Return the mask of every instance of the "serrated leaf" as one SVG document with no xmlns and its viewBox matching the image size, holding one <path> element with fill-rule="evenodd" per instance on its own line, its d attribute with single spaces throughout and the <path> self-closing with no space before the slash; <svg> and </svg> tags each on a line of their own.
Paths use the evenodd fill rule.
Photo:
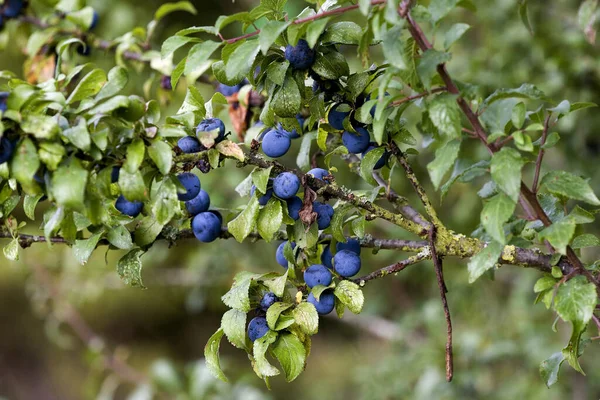
<svg viewBox="0 0 600 400">
<path fill-rule="evenodd" d="M 540 364 L 539 369 L 540 375 L 548 388 L 552 385 L 558 381 L 558 375 L 560 367 L 565 360 L 564 356 L 562 352 L 556 352 L 547 359 Z"/>
<path fill-rule="evenodd" d="M 337 285 L 334 290 L 334 294 L 338 299 L 342 303 L 354 314 L 359 314 L 362 310 L 364 303 L 364 296 L 360 287 L 356 284 L 350 281 L 342 280 Z"/>
<path fill-rule="evenodd" d="M 19 259 L 19 243 L 18 239 L 15 238 L 10 241 L 7 245 L 3 247 L 3 253 L 5 257 L 9 260 L 14 261 L 18 261 Z"/>
<path fill-rule="evenodd" d="M 446 32 L 444 42 L 444 49 L 448 50 L 451 46 L 463 36 L 470 28 L 469 24 L 461 23 L 455 24 Z"/>
<path fill-rule="evenodd" d="M 267 311 L 266 316 L 268 326 L 272 330 L 276 330 L 277 321 L 281 313 L 293 306 L 290 303 L 276 302 L 270 306 Z"/>
<path fill-rule="evenodd" d="M 310 152 L 312 144 L 316 137 L 317 132 L 308 132 L 310 133 L 305 133 L 302 137 L 300 148 L 296 159 L 296 163 L 301 170 L 306 171 L 310 168 Z"/>
<path fill-rule="evenodd" d="M 221 297 L 224 304 L 231 308 L 237 309 L 244 312 L 248 312 L 251 308 L 250 305 L 249 292 L 252 281 L 251 276 L 242 275 L 238 275 L 231 288 L 226 294 Z"/>
<path fill-rule="evenodd" d="M 267 53 L 271 46 L 292 22 L 293 21 L 286 22 L 273 20 L 266 23 L 261 29 L 259 36 L 260 49 L 266 57 Z"/>
<path fill-rule="evenodd" d="M 592 234 L 584 234 L 574 238 L 572 244 L 572 248 L 575 249 L 590 247 L 600 246 L 600 239 L 596 236 Z"/>
<path fill-rule="evenodd" d="M 94 96 L 100 92 L 107 80 L 107 76 L 103 69 L 95 69 L 91 71 L 81 79 L 66 101 L 68 105 Z"/>
<path fill-rule="evenodd" d="M 540 186 L 542 188 L 553 194 L 577 200 L 584 201 L 593 205 L 600 205 L 600 201 L 586 180 L 578 176 L 565 171 L 551 171 L 544 176 L 541 181 Z"/>
<path fill-rule="evenodd" d="M 360 173 L 364 180 L 375 186 L 377 185 L 377 183 L 372 176 L 373 172 L 375 166 L 384 155 L 387 150 L 383 147 L 378 147 L 365 154 L 362 158 L 360 165 Z"/>
<path fill-rule="evenodd" d="M 272 169 L 272 165 L 267 168 L 256 168 L 252 171 L 251 176 L 252 181 L 258 191 L 262 193 L 266 193 L 270 175 Z"/>
<path fill-rule="evenodd" d="M 583 325 L 587 324 L 591 319 L 598 300 L 595 285 L 591 283 L 583 276 L 576 276 L 559 286 L 555 299 L 555 309 L 558 314 L 564 321 L 577 322 Z"/>
<path fill-rule="evenodd" d="M 304 369 L 306 360 L 306 349 L 298 337 L 291 333 L 281 333 L 275 342 L 272 347 L 272 352 L 279 362 L 285 374 L 287 382 L 290 382 L 297 378 Z"/>
<path fill-rule="evenodd" d="M 344 21 L 331 24 L 320 38 L 322 43 L 342 44 L 351 45 L 358 45 L 363 34 L 360 26 L 354 22 L 348 21 Z"/>
<path fill-rule="evenodd" d="M 427 168 L 433 184 L 436 190 L 437 190 L 444 176 L 453 165 L 459 154 L 461 142 L 460 140 L 455 139 L 439 147 L 435 153 L 435 159 L 427 165 Z"/>
<path fill-rule="evenodd" d="M 292 313 L 296 324 L 300 329 L 304 333 L 308 335 L 315 335 L 318 331 L 318 324 L 319 320 L 317 311 L 313 304 L 306 302 L 302 302 L 296 306 Z"/>
<path fill-rule="evenodd" d="M 164 226 L 156 220 L 154 216 L 146 216 L 141 219 L 139 223 L 136 227 L 134 234 L 134 240 L 137 245 L 141 247 L 147 246 L 153 243 L 161 232 Z"/>
<path fill-rule="evenodd" d="M 267 351 L 270 345 L 276 341 L 278 334 L 273 331 L 268 331 L 265 335 L 254 342 L 253 351 L 255 371 L 259 377 L 263 378 L 271 376 L 275 376 L 279 374 L 279 370 L 269 363 L 269 362 L 266 358 Z"/>
<path fill-rule="evenodd" d="M 544 93 L 535 86 L 534 85 L 525 83 L 518 88 L 514 89 L 499 89 L 486 98 L 482 105 L 482 108 L 487 108 L 493 103 L 499 100 L 510 98 L 533 99 L 539 99 L 546 100 L 547 98 Z"/>
<path fill-rule="evenodd" d="M 282 297 L 284 295 L 286 282 L 287 282 L 289 269 L 286 269 L 285 273 L 280 276 L 274 277 L 275 278 L 264 279 L 262 282 L 266 287 L 278 297 Z"/>
<path fill-rule="evenodd" d="M 62 164 L 55 172 L 52 177 L 52 193 L 57 203 L 63 206 L 80 210 L 83 206 L 85 192 L 88 176 L 88 171 L 82 166 L 80 161 L 73 156 L 70 160 Z"/>
<path fill-rule="evenodd" d="M 440 132 L 440 133 L 449 138 L 460 138 L 461 134 L 461 113 L 457 103 L 456 102 L 456 95 L 448 94 L 443 94 L 435 97 L 428 105 L 429 117 L 434 125 Z"/>
<path fill-rule="evenodd" d="M 425 51 L 420 59 L 416 70 L 419 76 L 425 87 L 425 88 L 429 89 L 431 86 L 431 81 L 436 73 L 437 66 L 446 62 L 450 61 L 451 57 L 451 53 L 442 52 L 432 49 L 428 49 L 430 50 Z"/>
<path fill-rule="evenodd" d="M 404 20 L 400 20 L 403 22 L 393 26 L 388 30 L 385 33 L 382 38 L 382 49 L 385 57 L 388 62 L 395 67 L 403 70 L 407 69 L 407 61 L 405 57 L 405 53 L 402 46 L 402 34 L 404 30 Z"/>
<path fill-rule="evenodd" d="M 493 241 L 493 242 L 488 243 L 486 247 L 480 251 L 472 258 L 468 264 L 469 278 L 469 283 L 473 283 L 475 281 L 488 270 L 494 267 L 498 261 L 504 247 L 501 243 Z"/>
<path fill-rule="evenodd" d="M 180 1 L 178 2 L 166 3 L 159 7 L 154 16 L 154 20 L 159 21 L 167 15 L 174 12 L 179 11 L 184 11 L 191 14 L 197 14 L 196 10 L 192 3 L 188 1 Z"/>
<path fill-rule="evenodd" d="M 228 79 L 233 79 L 238 77 L 247 75 L 253 65 L 254 61 L 260 50 L 259 41 L 257 40 L 250 40 L 245 42 L 235 49 L 227 61 L 225 67 L 225 72 Z"/>
<path fill-rule="evenodd" d="M 223 372 L 220 365 L 219 355 L 220 343 L 224 333 L 223 329 L 219 328 L 209 339 L 205 347 L 204 351 L 204 355 L 207 367 L 210 372 L 217 378 L 225 382 L 228 382 L 227 378 Z"/>
<path fill-rule="evenodd" d="M 145 145 L 142 139 L 137 138 L 132 141 L 127 147 L 127 154 L 126 161 L 123 166 L 125 170 L 131 174 L 134 174 L 139 168 L 144 159 L 145 153 Z"/>
<path fill-rule="evenodd" d="M 76 240 L 75 244 L 73 247 L 73 254 L 79 263 L 83 265 L 87 262 L 92 253 L 96 248 L 99 241 L 104 234 L 104 230 L 102 229 L 95 233 L 87 239 L 83 240 Z"/>
<path fill-rule="evenodd" d="M 25 195 L 24 199 L 23 200 L 23 209 L 25 213 L 26 216 L 33 221 L 35 221 L 35 208 L 36 208 L 39 201 L 44 195 L 43 193 L 39 193 L 41 194 L 33 195 Z"/>
<path fill-rule="evenodd" d="M 196 71 L 199 67 L 203 66 L 214 52 L 220 47 L 222 43 L 211 41 L 205 41 L 197 44 L 192 47 L 189 52 L 187 58 L 185 62 L 184 75 L 188 76 Z"/>
<path fill-rule="evenodd" d="M 40 161 L 33 141 L 29 138 L 25 138 L 15 149 L 10 164 L 10 170 L 13 178 L 20 183 L 24 190 L 28 194 L 35 194 L 39 193 L 39 187 L 34 180 L 34 176 L 39 168 L 40 166 Z"/>
<path fill-rule="evenodd" d="M 504 233 L 504 225 L 512 215 L 516 207 L 516 202 L 512 201 L 508 196 L 503 193 L 498 193 L 486 202 L 481 213 L 481 222 L 488 234 L 496 241 L 504 245 L 506 242 L 506 237 Z"/>
<path fill-rule="evenodd" d="M 323 78 L 333 80 L 349 75 L 350 72 L 348 64 L 344 56 L 340 53 L 336 51 L 330 51 L 326 53 L 317 53 L 314 64 L 312 66 L 312 70 Z"/>
<path fill-rule="evenodd" d="M 243 151 L 239 145 L 229 140 L 223 140 L 216 145 L 216 150 L 220 153 L 227 157 L 234 158 L 242 162 L 245 160 L 245 155 Z"/>
<path fill-rule="evenodd" d="M 518 151 L 512 148 L 505 147 L 493 155 L 490 166 L 491 170 L 491 174 L 494 181 L 502 191 L 506 194 L 515 202 L 518 200 L 521 186 L 521 170 L 524 164 L 524 161 Z"/>
<path fill-rule="evenodd" d="M 260 208 L 257 197 L 253 196 L 244 210 L 233 220 L 228 223 L 228 230 L 234 237 L 240 243 L 251 233 L 258 219 Z"/>
<path fill-rule="evenodd" d="M 227 337 L 230 343 L 235 347 L 243 349 L 247 349 L 246 338 L 246 321 L 247 317 L 246 312 L 235 309 L 231 309 L 224 314 L 221 321 L 221 328 Z"/>
<path fill-rule="evenodd" d="M 280 117 L 289 118 L 295 117 L 300 110 L 302 104 L 302 100 L 299 88 L 295 80 L 288 76 L 285 80 L 283 86 L 276 91 L 272 99 L 270 106 L 274 113 Z"/>
<path fill-rule="evenodd" d="M 134 249 L 122 257 L 118 262 L 117 267 L 117 271 L 120 277 L 123 281 L 126 284 L 133 287 L 138 287 L 145 289 L 141 278 L 142 263 L 140 257 L 144 252 L 142 249 Z"/>
<path fill-rule="evenodd" d="M 172 157 L 173 155 L 171 147 L 165 142 L 161 140 L 155 140 L 147 149 L 150 157 L 159 170 L 163 175 L 167 175 L 171 169 L 172 165 Z"/>
<path fill-rule="evenodd" d="M 119 225 L 110 229 L 109 229 L 106 235 L 106 239 L 110 242 L 109 243 L 119 249 L 128 250 L 133 247 L 133 243 L 132 239 L 131 234 L 125 226 Z"/>
<path fill-rule="evenodd" d="M 269 242 L 272 240 L 274 236 L 279 230 L 283 221 L 283 215 L 281 201 L 275 197 L 271 197 L 267 204 L 260 211 L 257 222 L 257 229 L 262 238 Z"/>
</svg>

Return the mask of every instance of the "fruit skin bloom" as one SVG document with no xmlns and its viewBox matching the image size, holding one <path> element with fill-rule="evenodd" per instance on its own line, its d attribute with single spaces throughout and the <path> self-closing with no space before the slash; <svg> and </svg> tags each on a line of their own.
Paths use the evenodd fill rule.
<svg viewBox="0 0 600 400">
<path fill-rule="evenodd" d="M 289 267 L 288 266 L 288 262 L 284 255 L 284 250 L 285 244 L 288 242 L 282 242 L 278 247 L 276 253 L 276 260 L 278 264 L 285 268 Z M 296 246 L 295 242 L 292 242 L 291 246 L 293 250 Z"/>
<path fill-rule="evenodd" d="M 282 199 L 286 200 L 291 198 L 295 196 L 298 191 L 300 187 L 300 181 L 298 177 L 294 174 L 290 172 L 285 172 L 278 175 L 275 179 L 273 183 L 273 190 L 275 195 Z"/>
<path fill-rule="evenodd" d="M 361 261 L 359 256 L 355 252 L 348 250 L 342 250 L 337 252 L 333 258 L 333 262 L 334 270 L 340 275 L 344 277 L 351 277 L 357 274 L 361 267 Z"/>
<path fill-rule="evenodd" d="M 211 212 L 202 212 L 194 217 L 191 224 L 192 230 L 196 238 L 202 242 L 207 243 L 211 242 L 217 239 L 221 232 L 221 222 L 217 215 Z"/>
<path fill-rule="evenodd" d="M 281 130 L 272 129 L 265 134 L 262 143 L 262 147 L 264 154 L 272 158 L 280 157 L 287 153 L 291 145 L 291 140 L 287 131 Z"/>
<path fill-rule="evenodd" d="M 248 326 L 248 335 L 251 341 L 253 342 L 263 337 L 269 330 L 266 319 L 265 317 L 254 317 L 250 322 Z"/>
<path fill-rule="evenodd" d="M 200 181 L 198 177 L 192 173 L 183 173 L 179 174 L 177 178 L 186 190 L 186 193 L 178 193 L 178 199 L 181 201 L 187 201 L 191 200 L 197 196 L 201 190 L 201 186 Z"/>
<path fill-rule="evenodd" d="M 267 292 L 263 297 L 260 302 L 260 307 L 263 311 L 267 311 L 270 306 L 279 301 L 279 298 L 273 293 L 271 292 Z"/>
<path fill-rule="evenodd" d="M 14 144 L 6 137 L 4 136 L 0 138 L 0 164 L 2 164 L 8 161 L 12 155 L 14 151 Z"/>
<path fill-rule="evenodd" d="M 225 137 L 225 126 L 222 120 L 218 118 L 209 118 L 204 120 L 197 126 L 196 130 L 196 134 L 203 132 L 210 132 L 218 130 L 218 136 L 215 141 L 222 141 Z"/>
<path fill-rule="evenodd" d="M 185 202 L 185 206 L 190 215 L 194 216 L 202 212 L 208 211 L 210 204 L 210 198 L 207 192 L 203 190 L 200 190 L 199 194 L 194 198 L 190 200 Z"/>
<path fill-rule="evenodd" d="M 197 153 L 205 150 L 204 146 L 199 142 L 197 138 L 190 136 L 186 136 L 178 140 L 177 146 L 181 149 L 183 153 L 188 154 Z"/>
<path fill-rule="evenodd" d="M 293 220 L 298 220 L 299 218 L 299 213 L 303 205 L 303 201 L 297 196 L 293 196 L 291 199 L 287 199 L 286 202 L 287 202 L 288 214 Z"/>
<path fill-rule="evenodd" d="M 329 314 L 334 309 L 335 303 L 335 297 L 332 291 L 329 289 L 321 293 L 319 300 L 316 299 L 312 293 L 309 294 L 307 300 L 310 303 L 314 305 L 319 315 L 324 315 Z"/>
<path fill-rule="evenodd" d="M 338 111 L 337 108 L 346 103 L 341 103 L 336 105 L 329 111 L 328 118 L 328 123 L 335 129 L 340 130 L 344 130 L 343 122 L 349 115 L 351 111 Z"/>
<path fill-rule="evenodd" d="M 320 168 L 315 168 L 310 170 L 306 173 L 309 175 L 311 175 L 315 178 L 320 180 L 324 180 L 324 177 L 330 174 L 329 173 L 327 170 Z"/>
<path fill-rule="evenodd" d="M 348 150 L 351 153 L 357 154 L 365 151 L 368 149 L 370 141 L 370 136 L 368 131 L 361 127 L 356 128 L 356 134 L 346 131 L 342 134 L 342 141 L 344 145 Z"/>
<path fill-rule="evenodd" d="M 304 39 L 300 39 L 296 46 L 288 45 L 285 50 L 285 58 L 289 61 L 292 68 L 300 70 L 305 70 L 311 67 L 315 61 L 316 53 L 314 50 L 309 47 L 308 43 Z"/>
<path fill-rule="evenodd" d="M 331 205 L 322 203 L 315 201 L 313 204 L 313 211 L 317 213 L 317 220 L 318 228 L 321 230 L 325 229 L 329 227 L 331 222 L 331 218 L 333 217 L 334 211 L 333 207 Z"/>
<path fill-rule="evenodd" d="M 308 287 L 311 288 L 318 285 L 329 286 L 332 281 L 332 275 L 330 271 L 326 266 L 319 264 L 315 264 L 306 269 L 304 273 L 304 280 Z"/>
<path fill-rule="evenodd" d="M 143 203 L 136 201 L 131 202 L 126 199 L 123 195 L 120 195 L 115 204 L 115 208 L 123 214 L 131 217 L 135 217 L 141 213 L 143 209 Z"/>
</svg>

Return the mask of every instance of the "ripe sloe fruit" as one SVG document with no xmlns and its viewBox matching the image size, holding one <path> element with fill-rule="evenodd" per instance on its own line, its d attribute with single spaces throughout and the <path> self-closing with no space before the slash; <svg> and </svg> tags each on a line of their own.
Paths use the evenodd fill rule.
<svg viewBox="0 0 600 400">
<path fill-rule="evenodd" d="M 133 217 L 137 216 L 142 212 L 143 208 L 143 203 L 136 201 L 131 202 L 126 199 L 123 195 L 120 195 L 117 200 L 115 204 L 115 208 L 123 214 Z"/>
<path fill-rule="evenodd" d="M 287 199 L 286 202 L 287 202 L 288 214 L 293 220 L 298 220 L 299 218 L 299 213 L 303 205 L 303 201 L 297 196 L 295 196 L 290 199 Z"/>
<path fill-rule="evenodd" d="M 182 150 L 182 152 L 186 154 L 197 153 L 205 150 L 205 147 L 201 144 L 197 138 L 190 136 L 186 136 L 179 139 L 177 143 L 178 147 Z"/>
<path fill-rule="evenodd" d="M 265 134 L 262 143 L 262 148 L 264 153 L 268 156 L 274 158 L 280 157 L 287 153 L 291 145 L 291 140 L 287 131 L 276 129 L 272 129 Z"/>
<path fill-rule="evenodd" d="M 214 213 L 210 212 L 203 212 L 198 214 L 193 218 L 191 226 L 194 234 L 196 238 L 202 242 L 207 243 L 211 242 L 217 239 L 221 232 L 221 221 Z"/>
<path fill-rule="evenodd" d="M 282 199 L 289 199 L 296 195 L 300 187 L 300 179 L 294 174 L 290 172 L 283 172 L 276 177 L 273 183 L 273 191 L 275 195 Z"/>
<path fill-rule="evenodd" d="M 266 335 L 269 329 L 266 318 L 264 317 L 254 317 L 250 322 L 248 326 L 248 335 L 251 341 L 253 342 L 261 338 Z"/>
<path fill-rule="evenodd" d="M 366 151 L 369 146 L 370 141 L 370 137 L 369 132 L 365 129 L 361 127 L 356 127 L 356 134 L 346 131 L 345 130 L 342 136 L 342 141 L 344 145 L 348 150 L 351 153 L 357 154 Z"/>
<path fill-rule="evenodd" d="M 193 216 L 194 216 L 200 213 L 208 211 L 210 204 L 210 198 L 207 192 L 201 189 L 197 196 L 190 200 L 185 202 L 185 206 L 188 212 Z"/>
<path fill-rule="evenodd" d="M 319 285 L 329 286 L 332 281 L 332 275 L 330 270 L 325 266 L 320 264 L 316 264 L 311 266 L 304 271 L 304 280 L 309 288 Z"/>
<path fill-rule="evenodd" d="M 192 173 L 187 172 L 178 175 L 177 177 L 180 183 L 182 184 L 186 191 L 185 193 L 178 193 L 178 199 L 181 201 L 186 201 L 191 200 L 197 196 L 200 191 L 201 187 L 200 181 L 198 177 Z"/>
<path fill-rule="evenodd" d="M 317 311 L 321 315 L 325 315 L 330 313 L 334 309 L 335 303 L 335 298 L 333 293 L 330 289 L 322 292 L 318 301 L 311 292 L 306 300 L 310 303 L 314 305 Z"/>
<path fill-rule="evenodd" d="M 274 293 L 270 292 L 267 292 L 263 297 L 260 302 L 260 308 L 265 311 L 276 302 L 280 300 L 279 299 Z"/>
<path fill-rule="evenodd" d="M 285 58 L 289 61 L 292 68 L 300 70 L 305 70 L 311 67 L 315 60 L 316 52 L 309 47 L 308 43 L 304 39 L 300 39 L 296 46 L 288 45 L 285 50 Z"/>
<path fill-rule="evenodd" d="M 361 267 L 361 262 L 360 258 L 357 254 L 352 251 L 348 250 L 343 250 L 336 253 L 333 259 L 333 263 L 335 271 L 340 275 L 344 277 L 350 277 L 356 275 L 359 271 Z"/>
</svg>

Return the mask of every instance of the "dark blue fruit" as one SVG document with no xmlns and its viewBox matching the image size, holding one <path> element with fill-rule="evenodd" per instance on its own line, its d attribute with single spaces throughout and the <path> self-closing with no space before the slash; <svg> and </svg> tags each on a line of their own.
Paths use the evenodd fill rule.
<svg viewBox="0 0 600 400">
<path fill-rule="evenodd" d="M 9 94 L 8 92 L 0 92 L 0 113 L 2 113 L 6 111 L 7 109 L 7 101 Z M 2 26 L 2 18 L 0 15 L 0 30 Z"/>
<path fill-rule="evenodd" d="M 353 238 L 349 238 L 346 243 L 340 242 L 339 241 L 336 245 L 336 249 L 338 252 L 344 250 L 348 250 L 353 252 L 359 256 L 361 252 L 361 248 L 359 240 Z"/>
<path fill-rule="evenodd" d="M 345 131 L 342 136 L 342 141 L 344 145 L 348 150 L 351 153 L 357 154 L 366 151 L 369 146 L 370 141 L 370 137 L 369 132 L 365 129 L 361 127 L 356 127 L 356 134 L 351 132 Z"/>
<path fill-rule="evenodd" d="M 291 145 L 291 140 L 289 136 L 289 133 L 284 130 L 272 129 L 265 134 L 262 143 L 262 148 L 264 153 L 268 156 L 274 158 L 280 157 L 287 153 Z"/>
<path fill-rule="evenodd" d="M 254 317 L 250 322 L 248 326 L 248 335 L 251 341 L 253 342 L 261 338 L 266 335 L 269 329 L 266 318 L 264 317 Z"/>
<path fill-rule="evenodd" d="M 90 56 L 91 52 L 91 48 L 89 45 L 85 44 L 79 44 L 76 48 L 76 52 L 81 55 L 84 56 Z"/>
<path fill-rule="evenodd" d="M 289 267 L 288 266 L 288 262 L 284 255 L 284 248 L 287 242 L 282 242 L 278 247 L 276 253 L 276 259 L 279 265 L 280 265 L 285 268 Z M 292 242 L 291 246 L 293 250 L 296 246 L 295 242 Z"/>
<path fill-rule="evenodd" d="M 190 200 L 185 202 L 185 206 L 189 214 L 194 216 L 200 213 L 208 211 L 210 204 L 210 198 L 207 192 L 201 189 L 197 196 Z"/>
<path fill-rule="evenodd" d="M 289 61 L 292 68 L 300 70 L 305 70 L 311 67 L 315 60 L 316 52 L 309 47 L 308 43 L 304 39 L 300 39 L 296 46 L 288 45 L 285 50 L 285 58 Z"/>
<path fill-rule="evenodd" d="M 303 201 L 297 196 L 295 196 L 290 199 L 286 200 L 287 204 L 288 211 L 288 215 L 294 220 L 298 220 L 299 218 L 299 213 L 303 205 Z"/>
<path fill-rule="evenodd" d="M 307 174 L 311 175 L 315 178 L 317 179 L 324 180 L 324 177 L 330 174 L 329 173 L 327 170 L 320 168 L 315 168 L 308 171 Z"/>
<path fill-rule="evenodd" d="M 339 111 L 336 109 L 346 103 L 341 103 L 336 105 L 329 111 L 328 118 L 328 123 L 335 129 L 340 130 L 344 130 L 343 122 L 349 115 L 351 111 Z"/>
<path fill-rule="evenodd" d="M 313 204 L 313 211 L 317 213 L 317 220 L 318 228 L 321 230 L 325 229 L 329 227 L 331 222 L 331 218 L 333 217 L 334 211 L 333 207 L 331 205 L 322 203 L 315 201 Z"/>
<path fill-rule="evenodd" d="M 115 183 L 118 182 L 121 167 L 119 166 L 113 166 L 111 170 L 111 183 Z"/>
<path fill-rule="evenodd" d="M 188 154 L 201 152 L 206 148 L 201 144 L 197 138 L 190 136 L 186 136 L 179 139 L 177 145 L 181 149 L 183 153 Z"/>
<path fill-rule="evenodd" d="M 198 134 L 202 132 L 209 132 L 218 131 L 218 136 L 216 140 L 220 141 L 224 139 L 225 130 L 225 126 L 222 120 L 218 118 L 211 118 L 203 120 L 196 128 L 196 133 Z"/>
<path fill-rule="evenodd" d="M 211 212 L 203 212 L 196 215 L 193 219 L 191 224 L 192 230 L 195 236 L 198 240 L 202 242 L 207 243 L 211 242 L 215 240 L 220 236 L 221 232 L 221 222 L 215 214 Z"/>
<path fill-rule="evenodd" d="M 308 287 L 311 288 L 318 285 L 329 286 L 332 281 L 332 275 L 330 270 L 326 266 L 319 264 L 315 264 L 306 269 L 304 273 L 304 280 Z"/>
<path fill-rule="evenodd" d="M 178 193 L 178 199 L 181 201 L 186 201 L 191 200 L 197 196 L 201 188 L 201 184 L 199 178 L 195 175 L 191 173 L 182 173 L 177 176 L 178 180 L 182 184 L 186 191 L 185 193 Z"/>
<path fill-rule="evenodd" d="M 270 292 L 267 292 L 263 297 L 260 302 L 260 308 L 265 311 L 276 302 L 280 300 L 279 299 L 274 293 Z"/>
<path fill-rule="evenodd" d="M 4 27 L 4 20 L 2 15 L 0 13 L 0 32 Z"/>
<path fill-rule="evenodd" d="M 235 94 L 240 91 L 242 87 L 248 83 L 248 82 L 245 78 L 240 84 L 232 86 L 230 86 L 223 84 L 219 84 L 217 88 L 217 92 L 221 92 L 224 96 L 229 97 Z"/>
<path fill-rule="evenodd" d="M 99 15 L 95 9 L 93 12 L 93 14 L 92 21 L 89 28 L 90 31 L 96 28 L 99 22 Z"/>
<path fill-rule="evenodd" d="M 220 225 L 223 225 L 223 217 L 221 213 L 219 211 L 215 210 L 209 210 L 208 212 L 212 213 L 213 214 L 219 219 Z"/>
<path fill-rule="evenodd" d="M 289 199 L 295 196 L 298 191 L 300 187 L 300 179 L 294 174 L 290 172 L 283 172 L 277 176 L 274 180 L 273 185 L 273 190 L 275 195 L 282 199 Z"/>
<path fill-rule="evenodd" d="M 143 203 L 136 201 L 131 202 L 126 199 L 123 195 L 120 195 L 117 200 L 115 204 L 115 208 L 123 214 L 128 216 L 135 217 L 141 213 L 143 209 Z"/>
<path fill-rule="evenodd" d="M 272 196 L 273 194 L 273 190 L 272 188 L 268 188 L 266 193 L 260 197 L 258 199 L 258 204 L 262 206 L 266 205 Z M 254 195 L 256 188 L 254 184 L 251 188 L 251 193 L 250 191 L 251 196 L 255 196 Z"/>
<path fill-rule="evenodd" d="M 0 164 L 2 164 L 8 161 L 11 157 L 14 151 L 14 144 L 6 137 L 4 136 L 0 138 Z"/>
<path fill-rule="evenodd" d="M 330 313 L 334 309 L 335 303 L 335 298 L 333 293 L 330 289 L 322 292 L 318 301 L 311 292 L 306 300 L 310 303 L 314 305 L 317 311 L 321 315 L 325 315 Z"/>
<path fill-rule="evenodd" d="M 350 277 L 356 275 L 359 271 L 361 267 L 361 261 L 359 256 L 355 252 L 348 250 L 343 250 L 336 253 L 333 259 L 333 263 L 335 271 L 340 275 L 344 277 Z"/>
<path fill-rule="evenodd" d="M 15 18 L 19 16 L 23 10 L 24 6 L 24 1 L 22 0 L 6 0 L 4 3 L 4 8 L 2 11 L 4 17 L 9 18 Z"/>
<path fill-rule="evenodd" d="M 326 245 L 321 255 L 321 261 L 323 265 L 330 269 L 333 269 L 333 263 L 332 265 L 333 256 L 331 252 L 331 250 L 330 245 Z"/>
<path fill-rule="evenodd" d="M 379 169 L 386 165 L 389 155 L 386 151 L 377 162 L 374 166 L 374 169 Z M 373 143 L 370 143 L 368 147 L 362 154 L 362 155 L 364 159 L 365 155 L 376 148 L 377 148 L 377 144 L 372 142 Z"/>
</svg>

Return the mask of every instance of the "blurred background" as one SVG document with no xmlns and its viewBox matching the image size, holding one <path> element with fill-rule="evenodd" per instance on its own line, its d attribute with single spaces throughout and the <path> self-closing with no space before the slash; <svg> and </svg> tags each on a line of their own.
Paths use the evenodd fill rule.
<svg viewBox="0 0 600 400">
<path fill-rule="evenodd" d="M 219 297 L 227 291 L 236 272 L 243 270 L 262 272 L 280 269 L 274 255 L 277 244 L 261 242 L 241 244 L 223 240 L 207 245 L 187 240 L 170 249 L 160 242 L 144 257 L 143 277 L 147 290 L 132 289 L 121 283 L 114 269 L 120 254 L 99 248 L 85 266 L 78 265 L 67 247 L 39 244 L 21 252 L 20 262 L 0 261 L 0 397 L 7 399 L 146 399 L 150 391 L 143 385 L 121 384 L 92 349 L 105 346 L 143 375 L 157 380 L 163 393 L 157 398 L 231 399 L 600 399 L 600 354 L 597 341 L 588 347 L 582 361 L 585 377 L 564 366 L 558 383 L 548 390 L 538 373 L 539 363 L 566 345 L 571 327 L 559 324 L 556 334 L 551 328 L 555 318 L 543 305 L 534 305 L 533 285 L 540 273 L 507 266 L 496 272 L 494 280 L 483 278 L 469 286 L 465 261 L 448 259 L 445 264 L 454 329 L 455 379 L 450 385 L 444 381 L 445 324 L 432 265 L 428 261 L 412 267 L 397 276 L 374 282 L 365 288 L 366 304 L 362 315 L 322 318 L 305 373 L 289 385 L 281 378 L 273 378 L 270 392 L 253 373 L 246 355 L 223 341 L 221 348 L 223 366 L 230 379 L 230 385 L 213 380 L 203 366 L 203 347 L 218 325 L 225 309 Z M 530 16 L 535 33 L 531 36 L 519 18 L 517 0 L 474 1 L 479 11 L 454 11 L 439 31 L 457 22 L 468 22 L 472 27 L 453 49 L 449 71 L 458 80 L 478 85 L 486 95 L 498 88 L 518 87 L 525 82 L 533 83 L 555 100 L 600 101 L 600 67 L 598 46 L 589 44 L 577 24 L 578 1 L 530 2 Z M 588 109 L 563 119 L 558 127 L 562 142 L 545 157 L 546 168 L 561 168 L 591 177 L 592 188 L 599 192 L 600 115 L 596 109 Z M 101 14 L 97 34 L 109 40 L 147 23 L 162 0 L 98 0 L 88 2 Z M 258 0 L 194 0 L 199 12 L 195 17 L 184 13 L 172 14 L 159 25 L 154 47 L 182 27 L 212 25 L 218 16 L 253 9 Z M 482 204 L 476 193 L 485 181 L 475 181 L 475 185 L 456 184 L 439 208 L 442 220 L 458 232 L 468 234 L 476 229 Z M 250 171 L 236 169 L 232 163 L 224 169 L 201 177 L 203 188 L 210 193 L 213 207 L 233 208 L 246 202 L 233 189 Z M 0 44 L 5 48 L 0 57 L 0 70 L 7 69 L 22 75 L 23 42 L 10 41 L 2 34 Z M 363 250 L 363 270 L 370 271 L 398 261 L 407 255 L 383 250 L 375 255 Z M 73 315 L 73 307 L 92 333 L 91 349 L 86 347 L 66 323 Z M 406 238 L 406 234 L 385 223 L 370 223 L 368 232 L 377 237 Z M 336 179 L 354 189 L 367 188 L 340 162 Z M 426 164 L 432 159 L 431 151 L 425 149 L 414 164 L 419 176 L 427 182 Z M 177 110 L 185 94 L 185 85 L 180 84 L 163 116 Z M 402 174 L 394 174 L 394 189 L 416 201 Z M 90 61 L 110 68 L 114 55 L 95 50 Z M 131 75 L 130 92 L 141 93 L 145 74 Z M 309 4 L 299 0 L 290 0 L 287 9 L 294 16 Z M 486 157 L 475 142 L 463 150 L 475 159 Z M 351 47 L 346 49 L 353 70 L 360 68 Z M 223 36 L 230 37 L 239 34 L 238 26 L 230 26 Z M 199 84 L 205 98 L 210 98 L 212 87 Z M 593 261 L 598 254 L 584 250 L 584 261 Z M 294 150 L 283 161 L 295 167 Z M 589 232 L 598 233 L 598 225 L 590 224 Z M 30 221 L 28 229 L 34 233 L 38 227 Z M 428 185 L 431 195 L 439 205 L 439 198 Z M 359 13 L 350 16 L 362 24 Z"/>
</svg>

